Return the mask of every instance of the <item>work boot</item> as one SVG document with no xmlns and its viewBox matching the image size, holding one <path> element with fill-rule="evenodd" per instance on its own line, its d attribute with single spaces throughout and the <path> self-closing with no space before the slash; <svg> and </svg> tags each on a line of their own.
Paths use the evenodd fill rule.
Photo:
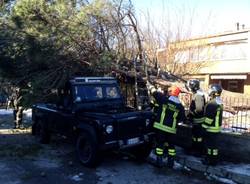
<svg viewBox="0 0 250 184">
<path fill-rule="evenodd" d="M 172 169 L 174 165 L 174 158 L 173 157 L 168 157 L 167 166 L 167 167 Z"/>
<path fill-rule="evenodd" d="M 20 129 L 22 130 L 25 129 L 23 125 L 20 125 L 19 128 Z"/>
<path fill-rule="evenodd" d="M 12 128 L 15 129 L 19 129 L 21 127 L 19 125 L 15 123 L 14 127 Z"/>
</svg>

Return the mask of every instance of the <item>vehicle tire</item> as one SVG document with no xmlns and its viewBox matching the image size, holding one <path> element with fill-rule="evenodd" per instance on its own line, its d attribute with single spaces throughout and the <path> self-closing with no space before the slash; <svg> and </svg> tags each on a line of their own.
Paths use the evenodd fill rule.
<svg viewBox="0 0 250 184">
<path fill-rule="evenodd" d="M 42 120 L 39 120 L 33 124 L 32 129 L 32 134 L 34 134 L 38 141 L 43 144 L 48 144 L 50 141 L 50 136 L 49 131 L 46 125 Z"/>
<path fill-rule="evenodd" d="M 99 162 L 99 158 L 97 144 L 98 146 L 96 136 L 89 133 L 80 133 L 77 139 L 76 145 L 76 149 L 77 155 L 79 159 L 84 166 L 91 167 L 95 167 Z"/>
<path fill-rule="evenodd" d="M 144 161 L 150 154 L 152 150 L 152 146 L 151 144 L 147 144 L 145 145 L 141 145 L 132 149 L 131 153 L 135 156 L 138 161 Z"/>
</svg>

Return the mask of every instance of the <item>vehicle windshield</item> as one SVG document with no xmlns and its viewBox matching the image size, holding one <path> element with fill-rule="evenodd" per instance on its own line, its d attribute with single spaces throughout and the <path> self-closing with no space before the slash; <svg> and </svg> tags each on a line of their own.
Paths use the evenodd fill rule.
<svg viewBox="0 0 250 184">
<path fill-rule="evenodd" d="M 86 101 L 91 101 L 107 99 L 117 99 L 121 98 L 121 96 L 119 92 L 118 87 L 113 85 L 92 85 L 80 86 L 82 85 L 79 85 L 75 86 L 75 99 L 77 102 Z"/>
</svg>

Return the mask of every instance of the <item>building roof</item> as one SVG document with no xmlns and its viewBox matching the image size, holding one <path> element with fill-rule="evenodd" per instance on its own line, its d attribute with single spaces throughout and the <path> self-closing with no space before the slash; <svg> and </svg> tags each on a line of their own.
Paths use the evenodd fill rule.
<svg viewBox="0 0 250 184">
<path fill-rule="evenodd" d="M 185 42 L 199 40 L 204 39 L 208 39 L 220 37 L 229 36 L 240 34 L 242 34 L 250 32 L 250 27 L 249 29 L 245 29 L 236 31 L 226 31 L 221 33 L 213 34 L 205 36 L 201 36 L 188 39 L 184 40 L 183 40 L 172 42 L 170 43 L 176 43 Z"/>
</svg>

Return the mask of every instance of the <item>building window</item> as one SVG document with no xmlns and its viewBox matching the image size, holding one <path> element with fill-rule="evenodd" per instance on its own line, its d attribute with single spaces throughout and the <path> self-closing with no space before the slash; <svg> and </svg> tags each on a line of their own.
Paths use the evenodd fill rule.
<svg viewBox="0 0 250 184">
<path fill-rule="evenodd" d="M 228 81 L 228 90 L 234 92 L 238 92 L 239 86 L 239 85 L 238 81 Z"/>
</svg>

